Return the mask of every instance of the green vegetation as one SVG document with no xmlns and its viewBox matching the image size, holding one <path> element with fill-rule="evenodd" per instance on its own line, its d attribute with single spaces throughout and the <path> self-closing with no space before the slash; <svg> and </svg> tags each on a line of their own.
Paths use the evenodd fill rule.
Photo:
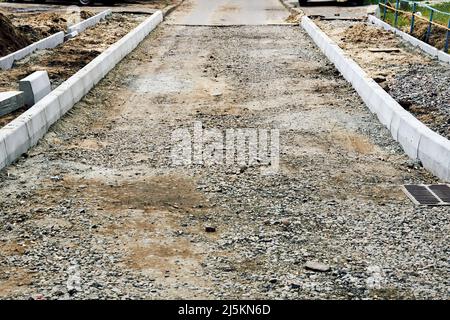
<svg viewBox="0 0 450 320">
<path fill-rule="evenodd" d="M 432 5 L 430 6 L 440 11 L 450 13 L 450 2 L 446 2 L 442 3 Z"/>
<path fill-rule="evenodd" d="M 409 26 L 411 23 L 411 19 L 408 17 L 401 15 L 399 15 L 398 18 L 397 27 L 401 29 L 403 28 L 401 27 Z M 385 21 L 390 24 L 393 25 L 394 25 L 395 20 L 395 16 L 394 12 L 388 10 L 386 14 L 386 18 Z"/>
<path fill-rule="evenodd" d="M 446 2 L 446 3 L 431 5 L 430 6 L 444 13 L 442 13 L 435 11 L 433 16 L 433 20 L 446 26 L 450 17 L 450 2 Z M 422 13 L 424 17 L 429 17 L 430 15 L 430 9 L 421 7 L 418 7 L 418 11 Z"/>
<path fill-rule="evenodd" d="M 377 4 L 379 3 L 379 0 L 364 0 L 364 5 Z"/>
<path fill-rule="evenodd" d="M 429 23 L 428 22 L 432 9 L 417 5 L 416 8 L 416 12 L 421 12 L 423 19 L 415 17 L 413 36 L 423 41 L 425 41 L 439 49 L 444 48 L 445 41 L 447 33 L 446 29 L 450 16 L 450 2 L 445 2 L 443 3 L 436 4 L 431 7 L 442 12 L 433 11 L 433 20 L 437 25 L 434 24 L 431 29 L 431 33 L 428 35 L 427 31 L 429 27 Z M 399 13 L 396 27 L 405 32 L 409 33 L 411 24 L 411 15 L 403 12 L 412 12 L 413 2 L 402 1 L 399 8 L 402 12 Z M 395 17 L 395 13 L 393 9 L 387 9 L 385 20 L 389 24 L 394 25 Z M 388 1 L 389 6 L 396 8 L 396 0 Z M 380 15 L 383 20 L 384 7 L 380 5 Z M 384 4 L 384 0 L 380 0 L 382 1 Z"/>
<path fill-rule="evenodd" d="M 435 11 L 433 15 L 433 21 L 442 25 L 447 26 L 448 22 L 450 18 L 450 2 L 443 3 L 437 4 L 430 6 L 442 12 Z M 400 27 L 410 25 L 411 19 L 409 15 L 405 14 L 399 14 L 398 21 L 398 26 Z M 420 6 L 416 6 L 416 11 L 421 13 L 423 17 L 429 19 L 431 10 L 428 8 Z M 410 3 L 402 2 L 399 10 L 405 11 L 412 12 L 413 5 Z M 395 15 L 392 9 L 388 9 L 386 16 L 386 21 L 393 24 Z M 395 1 L 390 1 L 390 6 L 395 7 L 396 5 Z M 384 8 L 380 5 L 381 16 Z"/>
</svg>

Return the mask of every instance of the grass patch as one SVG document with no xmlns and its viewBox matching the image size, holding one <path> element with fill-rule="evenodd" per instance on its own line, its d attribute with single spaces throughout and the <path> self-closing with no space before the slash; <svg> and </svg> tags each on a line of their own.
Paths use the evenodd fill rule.
<svg viewBox="0 0 450 320">
<path fill-rule="evenodd" d="M 423 41 L 428 41 L 428 43 L 440 49 L 444 47 L 446 35 L 446 29 L 444 28 L 433 25 L 431 30 L 430 37 L 427 39 L 428 20 L 430 15 L 431 9 L 424 7 L 417 6 L 416 8 L 417 12 L 420 12 L 425 19 L 421 19 L 416 17 L 415 22 L 414 30 L 412 35 Z M 433 5 L 433 7 L 443 12 L 438 12 L 434 11 L 433 17 L 433 21 L 444 27 L 447 26 L 450 16 L 450 2 L 446 2 Z M 399 13 L 396 27 L 405 32 L 410 33 L 411 15 L 403 13 Z M 389 9 L 386 12 L 386 16 L 384 20 L 391 25 L 395 26 L 395 14 L 393 10 Z M 402 2 L 399 9 L 403 11 L 412 12 L 413 7 L 412 2 Z M 380 6 L 380 15 L 383 19 L 384 11 L 384 7 Z M 389 5 L 395 7 L 395 1 L 391 1 Z"/>
<path fill-rule="evenodd" d="M 379 0 L 364 0 L 364 5 L 378 4 L 379 2 Z"/>
<path fill-rule="evenodd" d="M 450 2 L 444 2 L 446 3 L 441 3 L 430 6 L 440 11 L 445 12 L 450 14 Z M 447 18 L 447 22 L 450 17 L 450 15 L 446 15 Z M 437 13 L 438 15 L 442 15 L 443 14 Z"/>
</svg>

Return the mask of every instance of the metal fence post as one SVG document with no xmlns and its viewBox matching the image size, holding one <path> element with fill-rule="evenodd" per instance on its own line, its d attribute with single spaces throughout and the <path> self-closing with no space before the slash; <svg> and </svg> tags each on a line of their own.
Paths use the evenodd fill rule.
<svg viewBox="0 0 450 320">
<path fill-rule="evenodd" d="M 449 53 L 449 49 L 450 35 L 450 17 L 448 23 L 448 28 L 446 34 L 446 39 L 445 43 L 444 52 L 445 52 Z"/>
<path fill-rule="evenodd" d="M 400 0 L 396 0 L 395 16 L 394 21 L 394 26 L 397 27 L 398 21 L 398 11 L 400 3 Z"/>
<path fill-rule="evenodd" d="M 384 22 L 386 20 L 387 10 L 387 1 L 389 0 L 384 0 L 384 5 L 383 14 L 383 18 Z"/>
<path fill-rule="evenodd" d="M 430 17 L 428 26 L 426 35 L 425 40 L 426 43 L 430 42 L 429 41 L 430 36 L 432 27 L 433 15 L 434 11 L 432 9 L 430 12 Z"/>
<path fill-rule="evenodd" d="M 415 1 L 413 4 L 412 12 L 411 25 L 410 30 L 410 34 L 413 34 L 414 30 L 414 28 L 415 16 L 417 3 Z"/>
</svg>

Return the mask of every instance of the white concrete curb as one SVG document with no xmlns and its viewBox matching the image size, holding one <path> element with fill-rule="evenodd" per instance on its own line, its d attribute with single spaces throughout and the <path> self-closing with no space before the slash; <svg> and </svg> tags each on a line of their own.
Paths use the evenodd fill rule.
<svg viewBox="0 0 450 320">
<path fill-rule="evenodd" d="M 64 32 L 62 31 L 55 34 L 34 43 L 24 48 L 10 54 L 1 58 L 0 59 L 0 68 L 3 70 L 7 70 L 12 68 L 14 62 L 19 60 L 23 58 L 37 50 L 53 48 L 64 42 Z"/>
<path fill-rule="evenodd" d="M 400 36 L 404 40 L 408 42 L 412 45 L 419 48 L 426 53 L 442 61 L 450 64 L 450 55 L 412 36 L 394 27 L 372 15 L 368 15 L 368 21 L 373 24 L 383 28 L 384 29 Z"/>
<path fill-rule="evenodd" d="M 382 124 L 389 128 L 394 139 L 399 142 L 408 156 L 413 159 L 418 159 L 422 162 L 423 166 L 444 181 L 450 181 L 450 141 L 430 129 L 405 110 L 387 93 L 356 64 L 351 58 L 347 57 L 341 48 L 335 43 L 306 16 L 302 18 L 301 25 L 327 57 L 332 62 L 341 73 L 347 81 L 349 81 L 361 97 L 370 110 L 375 113 Z"/>
<path fill-rule="evenodd" d="M 86 29 L 95 25 L 100 21 L 112 13 L 112 9 L 108 9 L 94 16 L 69 27 L 68 26 L 67 32 L 68 34 L 72 33 L 76 31 L 80 33 Z"/>
<path fill-rule="evenodd" d="M 158 11 L 129 33 L 98 56 L 87 65 L 24 113 L 0 130 L 0 169 L 13 162 L 22 154 L 37 143 L 39 139 L 43 137 L 51 125 L 60 118 L 90 91 L 109 71 L 138 45 L 159 23 L 163 21 L 162 11 Z"/>
<path fill-rule="evenodd" d="M 23 92 L 24 96 L 24 101 L 26 105 L 30 107 L 32 106 L 44 97 L 51 92 L 51 84 L 48 75 L 47 71 L 36 71 L 30 75 L 25 78 L 20 80 L 19 85 L 19 89 Z"/>
</svg>

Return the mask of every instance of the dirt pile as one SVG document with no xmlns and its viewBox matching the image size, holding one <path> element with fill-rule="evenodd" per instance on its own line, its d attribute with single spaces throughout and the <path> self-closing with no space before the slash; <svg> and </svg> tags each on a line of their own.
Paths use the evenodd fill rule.
<svg viewBox="0 0 450 320">
<path fill-rule="evenodd" d="M 303 12 L 291 12 L 291 14 L 284 20 L 288 23 L 299 23 L 301 18 L 305 15 L 304 14 Z"/>
<path fill-rule="evenodd" d="M 66 30 L 68 26 L 95 15 L 89 11 L 82 11 L 80 12 L 68 12 L 62 13 L 58 12 L 42 13 L 36 13 L 20 15 L 15 15 L 11 17 L 12 21 L 16 25 L 18 29 L 28 36 L 33 43 L 58 32 Z"/>
<path fill-rule="evenodd" d="M 360 43 L 374 42 L 378 42 L 381 35 L 385 39 L 389 39 L 394 38 L 392 34 L 379 29 L 371 28 L 367 28 L 366 24 L 362 23 L 357 23 L 348 27 L 343 36 L 341 40 L 345 42 Z"/>
<path fill-rule="evenodd" d="M 31 42 L 29 38 L 25 35 L 17 28 L 13 25 L 9 18 L 4 15 L 4 14 L 0 12 L 0 56 L 4 56 L 10 53 L 20 49 L 30 44 Z"/>
<path fill-rule="evenodd" d="M 428 42 L 430 45 L 434 46 L 439 49 L 443 49 L 445 44 L 446 30 L 437 26 L 433 25 L 432 27 L 430 36 Z M 426 36 L 428 28 L 428 23 L 420 20 L 416 20 L 413 35 L 414 36 L 422 41 L 426 41 Z M 409 33 L 410 29 L 409 27 L 405 27 L 402 31 Z"/>
</svg>

